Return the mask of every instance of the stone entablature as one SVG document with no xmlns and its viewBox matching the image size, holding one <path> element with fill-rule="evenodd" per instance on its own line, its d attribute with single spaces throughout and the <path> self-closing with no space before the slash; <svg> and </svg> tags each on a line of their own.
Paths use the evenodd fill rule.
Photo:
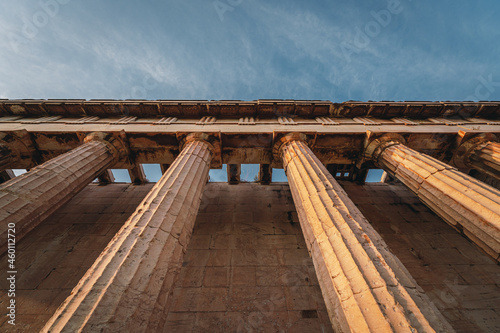
<svg viewBox="0 0 500 333">
<path fill-rule="evenodd" d="M 304 100 L 276 100 L 264 99 L 253 101 L 227 100 L 216 101 L 198 100 L 97 100 L 71 99 L 35 100 L 26 99 L 24 100 L 0 100 L 0 116 L 84 116 L 117 117 L 121 116 L 134 117 L 161 117 L 200 118 L 206 116 L 228 118 L 251 117 L 272 118 L 282 116 L 297 116 L 310 118 L 327 116 L 340 117 L 362 117 L 367 116 L 384 118 L 405 117 L 416 119 L 435 117 L 480 117 L 490 119 L 498 119 L 500 107 L 500 102 L 445 101 L 441 102 L 419 101 L 394 102 L 390 101 L 368 102 L 349 101 L 340 103 L 328 101 Z"/>
<path fill-rule="evenodd" d="M 32 146 L 37 148 L 32 153 L 33 159 L 25 158 L 16 162 L 9 162 L 13 168 L 28 168 L 47 161 L 80 145 L 85 135 L 97 131 L 106 132 L 125 137 L 130 149 L 131 159 L 135 165 L 147 163 L 171 164 L 179 153 L 182 139 L 187 133 L 198 132 L 208 133 L 220 143 L 220 158 L 215 158 L 211 168 L 217 168 L 224 164 L 253 164 L 270 165 L 274 168 L 282 168 L 281 161 L 272 158 L 272 148 L 278 135 L 293 132 L 305 133 L 312 137 L 310 148 L 323 164 L 349 165 L 360 164 L 368 133 L 396 133 L 405 137 L 408 147 L 430 155 L 448 163 L 462 143 L 463 132 L 469 135 L 500 135 L 500 125 L 498 103 L 472 103 L 464 102 L 451 103 L 438 102 L 378 103 L 345 102 L 342 111 L 351 108 L 349 112 L 332 112 L 334 103 L 324 102 L 331 106 L 328 112 L 291 112 L 283 117 L 284 105 L 294 105 L 294 110 L 303 105 L 318 107 L 318 101 L 264 101 L 233 103 L 226 113 L 215 116 L 203 116 L 203 112 L 192 112 L 188 110 L 195 105 L 207 107 L 217 102 L 179 101 L 167 101 L 185 114 L 159 112 L 151 114 L 147 106 L 149 102 L 159 106 L 161 101 L 134 101 L 135 105 L 143 111 L 139 116 L 114 112 L 103 112 L 114 105 L 123 111 L 132 101 L 42 101 L 10 101 L 0 101 L 0 133 L 12 135 L 21 131 L 32 140 Z M 244 104 L 253 106 L 255 117 L 239 117 Z M 77 105 L 81 113 L 56 111 L 55 105 L 69 110 Z M 274 105 L 275 114 L 267 112 L 263 105 Z M 408 111 L 418 106 L 424 111 L 418 113 Z M 100 105 L 101 111 L 94 110 L 95 105 Z M 365 113 L 355 111 L 363 108 L 367 109 Z M 464 113 L 464 109 L 476 111 Z M 46 110 L 41 114 L 37 109 Z"/>
</svg>

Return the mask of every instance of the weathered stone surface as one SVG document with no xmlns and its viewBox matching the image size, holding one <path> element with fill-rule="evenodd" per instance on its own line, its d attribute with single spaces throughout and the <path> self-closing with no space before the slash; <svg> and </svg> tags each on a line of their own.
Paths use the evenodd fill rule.
<svg viewBox="0 0 500 333">
<path fill-rule="evenodd" d="M 460 146 L 454 159 L 456 164 L 460 165 L 461 164 L 469 168 L 476 169 L 500 181 L 500 145 L 498 142 L 490 141 L 490 139 L 497 140 L 497 137 L 493 135 L 478 135 L 467 140 Z M 461 158 L 461 162 L 457 160 Z"/>
<path fill-rule="evenodd" d="M 228 164 L 227 167 L 227 173 L 228 183 L 232 185 L 236 185 L 240 183 L 241 168 L 241 164 Z"/>
<path fill-rule="evenodd" d="M 207 179 L 212 154 L 208 143 L 196 140 L 187 143 L 179 156 L 150 192 L 78 284 L 71 294 L 44 327 L 43 332 L 81 332 L 108 331 L 152 332 L 158 331 L 165 322 L 174 280 L 181 266 L 183 255 L 189 242 L 201 198 L 202 191 Z"/>
<path fill-rule="evenodd" d="M 0 219 L 2 223 L 0 227 L 0 253 L 5 251 L 7 239 L 6 232 L 10 223 L 14 223 L 18 240 L 31 230 L 70 199 L 101 173 L 113 164 L 117 156 L 113 152 L 109 143 L 97 140 L 92 140 L 71 151 L 49 161 L 37 167 L 22 175 L 0 185 Z"/>
<path fill-rule="evenodd" d="M 366 116 L 386 118 L 393 116 L 416 118 L 461 116 L 495 118 L 500 111 L 500 102 L 419 102 L 415 101 L 401 102 L 380 102 L 348 101 L 341 103 L 335 103 L 328 101 L 306 100 L 274 100 L 264 99 L 252 101 L 188 100 L 74 100 L 62 99 L 60 100 L 0 100 L 0 116 L 25 115 L 37 116 L 46 114 L 60 116 L 62 108 L 65 114 L 75 117 L 80 116 L 156 116 L 185 118 L 190 116 L 197 117 L 220 115 L 227 117 L 253 117 L 258 116 L 268 118 L 278 115 L 289 114 L 297 116 L 307 116 L 324 117 L 332 115 L 338 117 L 353 115 L 359 117 Z"/>
<path fill-rule="evenodd" d="M 363 186 L 341 180 L 341 185 L 373 226 L 457 332 L 500 332 L 500 266 L 430 210 L 401 183 L 393 184 L 370 183 Z M 288 185 L 276 183 L 266 186 L 250 183 L 233 186 L 223 183 L 210 183 L 205 186 L 201 207 L 206 208 L 198 213 L 193 235 L 217 235 L 234 233 L 263 236 L 270 233 L 268 226 L 277 234 L 297 235 L 298 249 L 264 249 L 252 257 L 256 244 L 250 242 L 247 249 L 192 249 L 190 241 L 179 277 L 176 283 L 177 287 L 189 283 L 202 284 L 199 292 L 203 293 L 203 285 L 210 287 L 211 267 L 229 269 L 228 297 L 231 297 L 232 287 L 281 286 L 285 291 L 285 302 L 291 305 L 296 301 L 286 299 L 295 297 L 294 288 L 307 285 L 318 286 L 309 297 L 323 301 L 312 261 L 307 251 Z M 25 331 L 38 332 L 70 293 L 116 233 L 155 184 L 151 183 L 141 186 L 123 183 L 104 186 L 91 183 L 17 244 L 18 256 L 15 264 L 19 274 L 16 297 L 19 306 L 16 327 L 0 321 L 1 333 Z M 277 326 L 272 332 L 331 332 L 331 326 L 324 303 L 316 309 L 318 318 L 302 317 L 315 311 L 287 310 L 290 326 L 279 322 L 280 312 L 181 312 L 175 312 L 169 307 L 166 332 L 191 332 L 190 328 L 181 326 L 180 319 L 186 317 L 186 324 L 203 326 L 205 332 L 238 331 L 236 327 L 224 329 L 216 319 L 209 328 L 201 324 L 208 315 L 225 320 L 233 314 L 242 317 L 240 330 L 267 331 L 263 324 L 266 317 Z M 0 308 L 4 307 L 9 287 L 6 280 L 0 284 Z M 495 311 L 497 317 L 485 318 L 473 315 L 477 311 Z M 240 262 L 241 254 L 255 262 L 254 266 L 243 266 Z M 7 270 L 7 257 L 4 253 L 0 258 L 0 268 Z M 100 213 L 87 214 L 97 205 L 104 207 Z M 237 230 L 244 216 L 246 227 Z"/>
<path fill-rule="evenodd" d="M 0 171 L 6 170 L 7 169 L 11 167 L 17 159 L 10 148 L 6 145 L 0 143 Z"/>
<path fill-rule="evenodd" d="M 312 261 L 308 254 L 288 186 L 274 183 L 268 186 L 252 183 L 241 183 L 237 186 L 217 182 L 207 184 L 202 201 L 203 205 L 198 214 L 192 237 L 178 278 L 175 284 L 172 305 L 169 309 L 165 331 L 175 332 L 333 332 L 315 274 Z"/>
<path fill-rule="evenodd" d="M 393 184 L 372 183 L 361 186 L 348 182 L 340 182 L 343 187 L 364 215 L 384 239 L 393 253 L 397 256 L 440 311 L 457 332 L 500 332 L 500 284 L 500 266 L 467 239 L 459 234 L 438 216 L 430 211 L 410 190 L 401 183 Z M 476 316 L 476 312 L 490 312 L 495 308 L 495 315 L 487 318 Z M 381 198 L 390 199 L 385 203 L 373 203 Z"/>
<path fill-rule="evenodd" d="M 388 332 L 433 331 L 448 332 L 454 331 L 416 283 L 402 264 L 388 249 L 386 244 L 365 218 L 343 190 L 303 141 L 291 140 L 281 145 L 283 162 L 308 248 L 312 258 L 331 321 L 334 329 L 340 332 Z"/>
<path fill-rule="evenodd" d="M 136 185 L 141 185 L 145 184 L 148 180 L 146 178 L 144 170 L 141 164 L 135 164 L 133 168 L 128 170 L 130 178 L 132 183 Z"/>
<path fill-rule="evenodd" d="M 4 132 L 0 133 L 0 171 L 15 167 L 14 166 L 27 168 L 33 166 L 33 154 L 35 150 L 30 136 L 28 132 L 24 130 L 19 130 L 9 133 Z"/>
<path fill-rule="evenodd" d="M 0 172 L 0 183 L 3 183 L 12 179 L 15 178 L 15 175 L 13 171 L 14 170 L 8 169 L 5 170 Z"/>
<path fill-rule="evenodd" d="M 259 183 L 263 185 L 269 185 L 272 181 L 272 169 L 270 165 L 268 164 L 261 164 L 259 168 L 258 179 Z"/>
<path fill-rule="evenodd" d="M 455 168 L 438 160 L 409 148 L 402 144 L 397 139 L 387 140 L 380 138 L 374 141 L 375 148 L 371 156 L 377 165 L 406 185 L 413 192 L 430 208 L 451 225 L 463 233 L 499 261 L 500 247 L 500 191 L 477 180 L 459 171 Z"/>
<path fill-rule="evenodd" d="M 114 182 L 115 180 L 114 176 L 111 170 L 106 170 L 98 176 L 98 180 L 101 185 L 106 185 Z"/>
</svg>

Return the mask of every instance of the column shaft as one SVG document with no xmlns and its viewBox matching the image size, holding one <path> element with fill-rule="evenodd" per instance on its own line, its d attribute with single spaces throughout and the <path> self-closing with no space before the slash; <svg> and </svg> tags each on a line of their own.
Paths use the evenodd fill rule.
<svg viewBox="0 0 500 333">
<path fill-rule="evenodd" d="M 469 158 L 469 166 L 493 177 L 500 180 L 500 144 L 496 142 L 486 142 L 486 143 L 479 145 L 479 147 L 473 151 Z"/>
<path fill-rule="evenodd" d="M 190 238 L 201 199 L 203 188 L 207 181 L 211 158 L 210 144 L 202 141 L 192 141 L 187 143 L 179 156 L 153 188 L 81 280 L 69 296 L 44 327 L 43 332 L 97 332 L 105 331 L 120 332 L 161 332 L 168 312 L 168 303 L 173 283 L 182 263 L 182 259 Z"/>
<path fill-rule="evenodd" d="M 106 143 L 98 141 L 90 141 L 41 165 L 34 168 L 29 172 L 8 181 L 0 185 L 0 219 L 2 223 L 0 227 L 0 252 L 4 252 L 6 248 L 7 237 L 6 233 L 9 224 L 15 223 L 17 241 L 81 190 L 114 162 L 114 156 Z"/>
<path fill-rule="evenodd" d="M 382 149 L 381 153 L 375 159 L 377 164 L 387 172 L 397 178 L 407 186 L 430 208 L 452 226 L 463 232 L 491 255 L 498 260 L 500 251 L 500 191 L 477 180 L 438 160 L 409 148 L 402 144 L 395 144 Z"/>
<path fill-rule="evenodd" d="M 320 285 L 334 330 L 340 332 L 413 332 L 454 331 L 416 283 L 404 266 L 389 250 L 386 244 L 361 213 L 333 177 L 303 141 L 292 140 L 282 145 L 283 161 L 297 211 L 308 249 L 311 254 Z"/>
</svg>

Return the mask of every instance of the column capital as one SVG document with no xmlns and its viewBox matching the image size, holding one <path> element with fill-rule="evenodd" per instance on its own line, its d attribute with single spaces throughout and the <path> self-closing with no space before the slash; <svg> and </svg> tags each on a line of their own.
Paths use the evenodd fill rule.
<svg viewBox="0 0 500 333">
<path fill-rule="evenodd" d="M 489 133 L 471 133 L 460 131 L 458 135 L 458 146 L 453 156 L 453 162 L 456 167 L 465 169 L 473 167 L 470 158 L 474 153 L 477 150 L 481 148 L 491 142 L 499 142 L 499 138 L 495 134 Z"/>
<path fill-rule="evenodd" d="M 385 149 L 391 146 L 401 144 L 405 145 L 406 141 L 402 135 L 396 133 L 392 133 L 376 134 L 369 132 L 367 138 L 365 145 L 365 149 L 363 155 L 364 159 L 371 160 L 375 163 L 377 163 L 379 157 Z"/>
<path fill-rule="evenodd" d="M 205 143 L 209 149 L 211 160 L 210 167 L 216 169 L 222 169 L 222 157 L 221 148 L 220 137 L 219 133 L 195 132 L 189 133 L 178 133 L 177 137 L 179 144 L 179 152 L 182 153 L 188 143 L 197 141 Z"/>
<path fill-rule="evenodd" d="M 181 138 L 180 143 L 180 151 L 182 151 L 186 145 L 187 144 L 194 141 L 199 141 L 203 142 L 207 144 L 212 155 L 212 156 L 216 154 L 216 150 L 213 143 L 214 143 L 214 139 L 208 133 L 204 133 L 200 132 L 201 133 L 190 133 L 186 135 L 187 136 Z"/>
<path fill-rule="evenodd" d="M 282 156 L 284 145 L 292 141 L 299 141 L 303 142 L 308 146 L 309 146 L 308 142 L 308 138 L 306 134 L 299 132 L 293 132 L 282 135 L 276 136 L 275 135 L 274 141 L 273 150 L 273 157 L 275 161 L 282 161 Z"/>
<path fill-rule="evenodd" d="M 12 157 L 16 162 L 16 163 L 20 163 L 19 167 L 23 166 L 27 168 L 36 165 L 33 161 L 33 157 L 35 157 L 36 150 L 33 144 L 30 134 L 25 130 L 18 130 L 20 131 L 6 132 L 0 132 L 0 145 L 4 145 L 4 148 L 9 150 Z M 23 159 L 25 162 L 23 163 Z"/>
<path fill-rule="evenodd" d="M 115 162 L 121 162 L 128 163 L 130 150 L 127 142 L 126 137 L 124 132 L 117 133 L 97 132 L 93 132 L 88 134 L 83 138 L 83 142 L 85 143 L 93 141 L 99 141 L 105 143 L 112 154 L 114 158 Z"/>
</svg>

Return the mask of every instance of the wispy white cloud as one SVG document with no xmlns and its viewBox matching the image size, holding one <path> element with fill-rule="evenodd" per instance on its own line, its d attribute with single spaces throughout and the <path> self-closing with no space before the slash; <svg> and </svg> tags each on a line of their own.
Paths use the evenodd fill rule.
<svg viewBox="0 0 500 333">
<path fill-rule="evenodd" d="M 359 30 L 375 19 L 370 12 L 386 9 L 387 2 L 350 1 L 276 2 L 244 1 L 220 21 L 210 1 L 153 1 L 147 4 L 130 1 L 69 1 L 33 38 L 24 40 L 16 50 L 9 47 L 9 36 L 22 34 L 23 24 L 41 10 L 38 1 L 7 2 L 0 14 L 0 41 L 4 47 L 0 49 L 0 96 L 7 98 L 151 98 L 229 99 L 278 98 L 329 99 L 340 101 L 349 99 L 372 100 L 409 99 L 461 99 L 471 94 L 477 85 L 477 77 L 491 74 L 500 82 L 500 70 L 496 64 L 500 50 L 496 42 L 500 29 L 491 8 L 499 9 L 500 5 L 491 0 L 479 5 L 458 6 L 450 13 L 440 10 L 445 4 L 415 4 L 401 0 L 405 7 L 401 13 L 393 16 L 390 23 L 347 61 L 341 47 L 342 43 L 353 43 Z M 499 99 L 500 91 L 490 93 L 490 99 Z M 483 18 L 478 21 L 469 17 L 470 12 Z M 428 17 L 429 13 L 437 13 L 435 17 Z"/>
</svg>

